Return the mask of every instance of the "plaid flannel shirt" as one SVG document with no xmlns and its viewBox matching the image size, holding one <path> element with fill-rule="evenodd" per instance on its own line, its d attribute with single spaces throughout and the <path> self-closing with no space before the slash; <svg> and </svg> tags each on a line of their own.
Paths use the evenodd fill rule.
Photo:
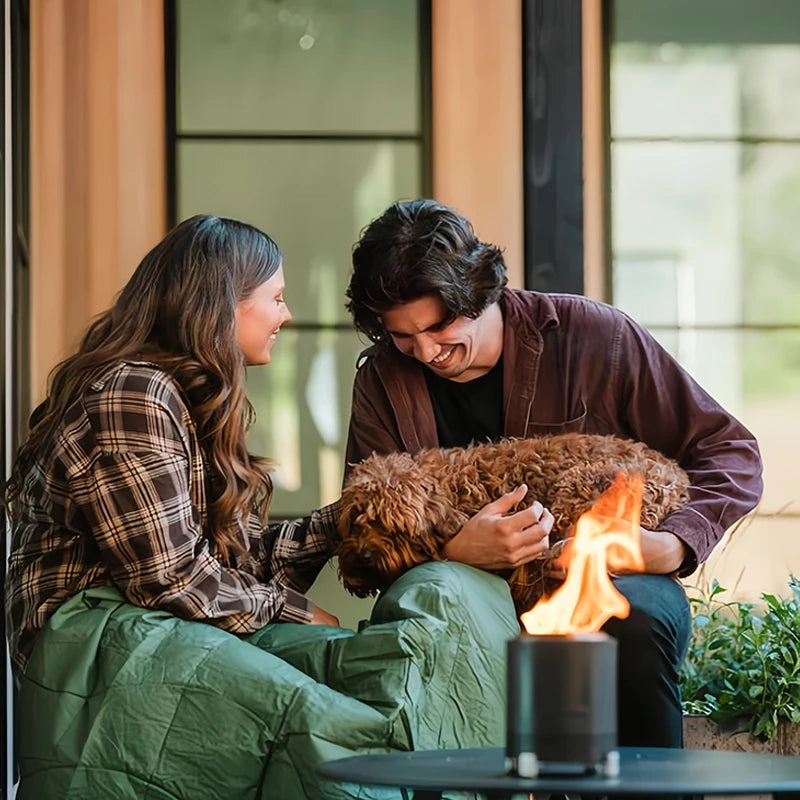
<svg viewBox="0 0 800 800">
<path fill-rule="evenodd" d="M 175 381 L 153 364 L 126 362 L 109 369 L 71 406 L 50 447 L 27 476 L 13 514 L 12 545 L 6 584 L 6 612 L 13 664 L 23 670 L 38 633 L 61 602 L 85 588 L 115 585 L 132 604 L 171 611 L 182 618 L 207 621 L 233 633 L 250 633 L 275 620 L 307 622 L 313 616 L 314 605 L 303 595 L 335 548 L 336 506 L 328 506 L 304 519 L 262 527 L 255 513 L 237 521 L 236 532 L 248 553 L 224 564 L 213 552 L 207 534 L 206 470 L 194 424 Z"/>
</svg>

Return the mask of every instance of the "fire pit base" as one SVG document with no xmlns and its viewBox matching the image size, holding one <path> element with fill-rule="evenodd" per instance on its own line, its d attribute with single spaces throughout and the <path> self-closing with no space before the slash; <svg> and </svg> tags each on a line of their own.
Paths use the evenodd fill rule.
<svg viewBox="0 0 800 800">
<path fill-rule="evenodd" d="M 617 642 L 605 633 L 581 633 L 570 635 L 529 635 L 524 633 L 508 642 L 507 665 L 507 717 L 506 760 L 508 771 L 521 777 L 534 778 L 543 775 L 599 775 L 615 778 L 619 773 L 617 726 Z"/>
<path fill-rule="evenodd" d="M 614 750 L 608 753 L 601 763 L 594 764 L 540 761 L 534 753 L 520 753 L 514 758 L 506 757 L 506 773 L 526 778 L 535 778 L 546 775 L 589 775 L 615 778 L 619 776 L 620 770 L 620 760 L 618 751 Z"/>
</svg>

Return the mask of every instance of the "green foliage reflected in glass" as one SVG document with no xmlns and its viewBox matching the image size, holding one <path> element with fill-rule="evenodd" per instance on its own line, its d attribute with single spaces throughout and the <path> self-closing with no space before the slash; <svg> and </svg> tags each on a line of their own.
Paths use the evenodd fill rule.
<svg viewBox="0 0 800 800">
<path fill-rule="evenodd" d="M 800 331 L 789 330 L 778 333 L 748 334 L 742 338 L 744 397 L 749 400 L 764 398 L 776 399 L 784 397 L 800 397 Z M 797 303 L 800 303 L 800 286 L 796 291 L 798 295 Z"/>
</svg>

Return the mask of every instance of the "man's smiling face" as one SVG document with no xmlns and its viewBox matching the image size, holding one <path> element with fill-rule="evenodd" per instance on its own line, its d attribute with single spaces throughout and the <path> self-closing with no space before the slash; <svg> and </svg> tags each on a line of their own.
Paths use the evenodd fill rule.
<svg viewBox="0 0 800 800">
<path fill-rule="evenodd" d="M 438 297 L 427 295 L 382 313 L 382 321 L 394 344 L 400 352 L 421 362 L 441 377 L 460 382 L 465 382 L 481 376 L 490 370 L 496 363 L 502 351 L 503 324 L 500 309 L 496 304 L 489 307 L 476 319 L 460 316 L 448 323 L 445 306 Z"/>
</svg>

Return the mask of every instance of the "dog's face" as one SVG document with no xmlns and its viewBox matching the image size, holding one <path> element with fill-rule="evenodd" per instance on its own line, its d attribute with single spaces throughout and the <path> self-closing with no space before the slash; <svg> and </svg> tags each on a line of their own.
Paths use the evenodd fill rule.
<svg viewBox="0 0 800 800">
<path fill-rule="evenodd" d="M 388 456 L 369 458 L 355 467 L 342 494 L 342 509 L 338 524 L 340 539 L 338 554 L 340 576 L 346 589 L 357 596 L 365 597 L 387 587 L 398 577 L 412 567 L 425 562 L 440 559 L 441 546 L 463 522 L 447 524 L 454 512 L 437 494 L 435 478 L 424 473 L 407 453 L 396 453 Z M 455 530 L 448 532 L 452 524 L 456 524 Z"/>
</svg>

